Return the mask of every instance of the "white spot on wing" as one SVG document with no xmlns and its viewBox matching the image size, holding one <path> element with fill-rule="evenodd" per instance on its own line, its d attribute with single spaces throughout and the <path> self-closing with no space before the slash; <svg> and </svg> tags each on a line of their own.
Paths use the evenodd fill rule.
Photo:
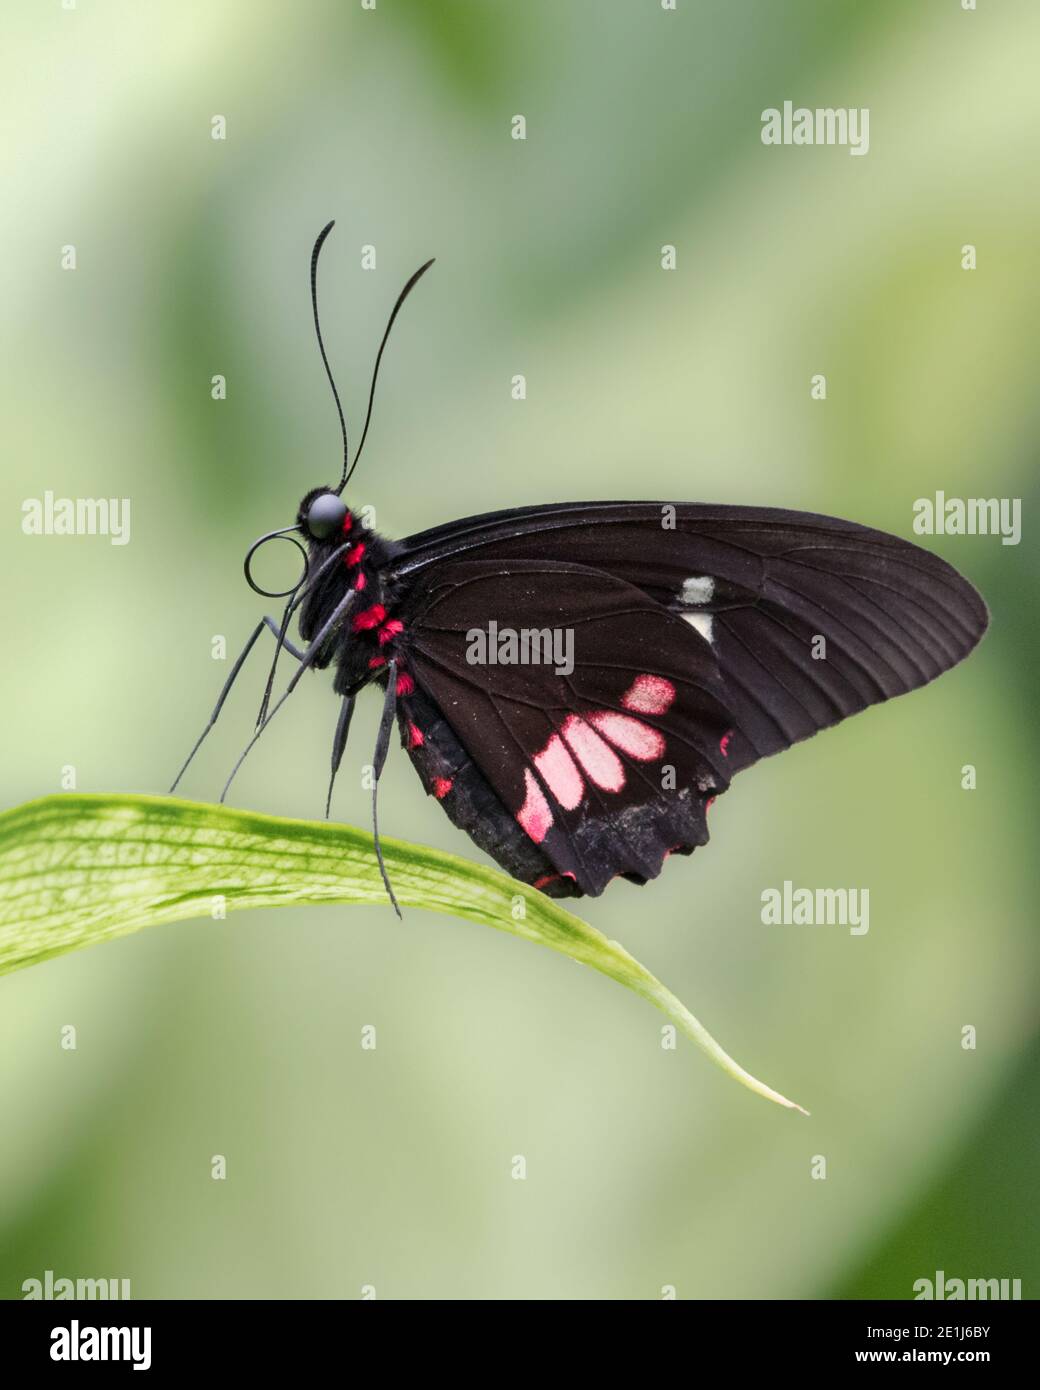
<svg viewBox="0 0 1040 1390">
<path fill-rule="evenodd" d="M 709 614 L 682 614 L 683 619 L 698 631 L 709 643 L 713 643 L 713 616 Z"/>
<path fill-rule="evenodd" d="M 683 581 L 680 599 L 684 605 L 698 605 L 706 603 L 712 598 L 714 591 L 714 578 L 710 576 L 695 576 L 687 578 Z"/>
</svg>

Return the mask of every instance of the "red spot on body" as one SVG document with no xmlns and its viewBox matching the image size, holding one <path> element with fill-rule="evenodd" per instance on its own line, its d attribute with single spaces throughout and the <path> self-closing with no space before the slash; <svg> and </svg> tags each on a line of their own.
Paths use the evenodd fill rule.
<svg viewBox="0 0 1040 1390">
<path fill-rule="evenodd" d="M 416 724 L 411 723 L 408 730 L 409 736 L 409 747 L 414 748 L 423 746 L 425 741 L 423 733 Z"/>
<path fill-rule="evenodd" d="M 660 715 L 666 712 L 676 697 L 676 689 L 672 682 L 660 676 L 649 674 L 643 674 L 638 676 L 629 689 L 622 697 L 621 702 L 625 708 L 638 713 Z"/>
<path fill-rule="evenodd" d="M 716 799 L 713 795 L 707 799 L 705 803 L 705 813 L 713 805 Z"/>
<path fill-rule="evenodd" d="M 377 604 L 355 615 L 352 625 L 355 632 L 359 633 L 379 627 L 386 620 L 386 610 L 381 604 Z"/>
<path fill-rule="evenodd" d="M 729 729 L 722 737 L 719 744 L 719 749 L 723 756 L 728 757 L 729 744 L 734 731 Z"/>
<path fill-rule="evenodd" d="M 397 677 L 396 690 L 397 696 L 404 696 L 411 695 L 415 689 L 415 683 L 412 677 L 406 672 L 402 672 Z"/>
<path fill-rule="evenodd" d="M 366 586 L 367 582 L 367 578 L 364 571 L 360 571 L 355 578 L 355 589 L 359 591 L 363 590 Z"/>
<path fill-rule="evenodd" d="M 442 799 L 451 791 L 453 784 L 453 780 L 445 778 L 439 777 L 434 779 L 433 784 L 433 794 L 438 799 Z"/>
<path fill-rule="evenodd" d="M 347 553 L 345 557 L 345 563 L 349 566 L 353 566 L 359 564 L 365 552 L 366 547 L 364 543 L 360 542 L 352 547 Z"/>
<path fill-rule="evenodd" d="M 537 844 L 541 843 L 553 824 L 553 815 L 544 795 L 533 774 L 529 769 L 525 769 L 525 801 L 516 815 L 517 821 L 528 836 Z"/>
<path fill-rule="evenodd" d="M 386 663 L 386 658 L 382 656 L 376 656 L 369 660 L 368 665 L 370 669 L 376 669 L 385 665 Z"/>
<path fill-rule="evenodd" d="M 342 526 L 342 530 L 344 534 L 349 533 L 353 525 L 353 519 L 349 509 L 345 514 Z"/>
<path fill-rule="evenodd" d="M 390 641 L 404 629 L 404 625 L 400 620 L 392 619 L 384 623 L 380 629 L 378 635 L 378 640 L 380 645 L 384 645 Z"/>
</svg>

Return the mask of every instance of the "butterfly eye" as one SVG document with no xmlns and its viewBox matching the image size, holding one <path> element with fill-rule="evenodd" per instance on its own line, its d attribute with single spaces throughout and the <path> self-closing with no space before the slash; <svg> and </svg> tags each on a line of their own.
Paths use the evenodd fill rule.
<svg viewBox="0 0 1040 1390">
<path fill-rule="evenodd" d="M 326 539 L 340 529 L 347 513 L 346 504 L 334 493 L 328 492 L 318 495 L 310 505 L 306 518 L 306 527 L 315 539 Z"/>
</svg>

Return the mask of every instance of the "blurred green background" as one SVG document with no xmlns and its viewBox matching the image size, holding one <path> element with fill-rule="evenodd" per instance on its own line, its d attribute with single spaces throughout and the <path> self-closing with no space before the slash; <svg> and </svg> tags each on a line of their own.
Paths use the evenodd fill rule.
<svg viewBox="0 0 1040 1390">
<path fill-rule="evenodd" d="M 228 671 L 209 654 L 216 633 L 234 650 L 262 610 L 240 575 L 245 548 L 262 531 L 290 522 L 303 491 L 338 474 L 338 430 L 311 333 L 306 261 L 316 231 L 336 217 L 320 274 L 325 337 L 356 430 L 384 317 L 404 279 L 430 254 L 438 259 L 394 331 L 365 458 L 351 492 L 392 536 L 486 509 L 558 499 L 644 497 L 770 504 L 830 512 L 910 536 L 913 499 L 934 494 L 1024 497 L 1025 539 L 929 538 L 988 598 L 994 624 L 978 654 L 940 682 L 749 771 L 714 811 L 712 844 L 642 891 L 623 883 L 580 910 L 668 983 L 742 1063 L 813 1111 L 806 1121 L 744 1093 L 687 1045 L 663 1052 L 658 1014 L 598 976 L 494 933 L 412 911 L 402 926 L 385 908 L 283 910 L 161 928 L 0 979 L 0 1294 L 15 1298 L 30 1275 L 130 1277 L 135 1297 L 297 1297 L 538 1298 L 788 1297 L 908 1297 L 920 1276 L 1019 1277 L 1028 1298 L 1040 1279 L 1037 1209 L 1036 646 L 1035 458 L 1040 7 L 1018 3 L 677 0 L 418 0 L 325 3 L 10 0 L 3 8 L 5 459 L 1 480 L 3 804 L 59 790 L 62 766 L 76 766 L 79 790 L 165 790 Z M 325 678 L 307 682 L 236 782 L 236 805 L 320 816 L 336 708 Z M 132 498 L 132 543 L 22 535 L 20 504 L 44 493 Z M 761 145 L 761 110 L 794 103 L 870 108 L 870 153 Z M 760 892 L 783 883 L 870 888 L 871 932 L 761 925 Z M 380 804 L 385 832 L 475 855 L 394 751 Z M 266 663 L 257 660 L 184 787 L 212 799 L 250 730 Z M 336 804 L 343 820 L 368 823 L 359 769 L 371 756 L 379 700 L 371 696 L 356 718 Z M 960 269 L 963 244 L 978 246 L 978 270 Z M 978 790 L 960 789 L 964 763 L 978 767 Z M 809 399 L 815 372 L 828 379 L 827 401 Z M 527 375 L 527 401 L 510 398 L 513 374 Z M 663 244 L 677 246 L 678 269 L 659 268 Z M 58 1030 L 72 1023 L 79 1049 L 62 1051 Z M 227 1155 L 227 1181 L 209 1177 L 215 1153 Z"/>
</svg>

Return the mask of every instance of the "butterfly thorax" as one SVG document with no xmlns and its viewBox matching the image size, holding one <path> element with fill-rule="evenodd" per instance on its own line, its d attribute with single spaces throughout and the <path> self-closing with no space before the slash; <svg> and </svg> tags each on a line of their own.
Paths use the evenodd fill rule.
<svg viewBox="0 0 1040 1390">
<path fill-rule="evenodd" d="M 395 588 L 386 578 L 387 563 L 399 547 L 364 524 L 360 517 L 348 511 L 341 532 L 325 540 L 308 539 L 310 573 L 317 573 L 323 565 L 329 564 L 301 606 L 298 628 L 305 642 L 312 642 L 351 589 L 357 593 L 341 623 L 336 623 L 316 664 L 323 669 L 335 660 L 337 671 L 335 687 L 340 693 L 350 692 L 376 678 L 393 654 L 402 624 L 393 616 Z M 339 551 L 340 559 L 331 559 Z"/>
</svg>

